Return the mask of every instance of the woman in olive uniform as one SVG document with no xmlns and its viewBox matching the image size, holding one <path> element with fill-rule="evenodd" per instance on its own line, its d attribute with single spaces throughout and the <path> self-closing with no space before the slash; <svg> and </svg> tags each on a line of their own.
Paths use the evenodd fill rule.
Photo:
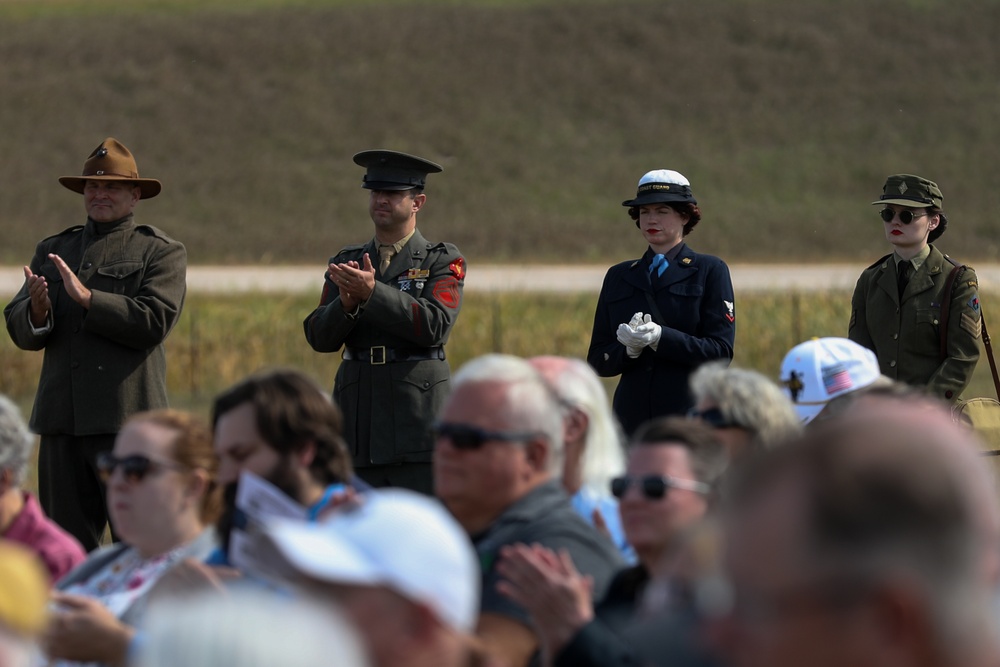
<svg viewBox="0 0 1000 667">
<path fill-rule="evenodd" d="M 915 175 L 899 174 L 888 177 L 878 202 L 885 235 L 894 250 L 867 268 L 858 280 L 852 300 L 852 312 L 848 335 L 850 339 L 873 350 L 884 375 L 912 385 L 926 387 L 929 393 L 947 401 L 956 401 L 970 381 L 978 359 L 981 322 L 977 276 L 970 266 L 958 271 L 949 294 L 945 294 L 946 283 L 954 266 L 932 243 L 944 233 L 948 222 L 942 210 L 943 196 L 936 183 Z M 942 355 L 940 327 L 946 327 L 946 348 Z M 948 305 L 947 321 L 943 321 L 943 306 Z"/>
<path fill-rule="evenodd" d="M 688 376 L 706 360 L 732 359 L 735 334 L 734 294 L 728 266 L 718 257 L 696 253 L 686 246 L 684 239 L 702 218 L 686 177 L 673 170 L 654 170 L 644 175 L 639 182 L 636 197 L 623 203 L 649 247 L 641 258 L 613 265 L 606 274 L 596 310 L 588 361 L 602 377 L 621 376 L 614 398 L 614 412 L 629 435 L 642 423 L 656 416 L 685 413 L 694 405 L 688 389 Z"/>
</svg>

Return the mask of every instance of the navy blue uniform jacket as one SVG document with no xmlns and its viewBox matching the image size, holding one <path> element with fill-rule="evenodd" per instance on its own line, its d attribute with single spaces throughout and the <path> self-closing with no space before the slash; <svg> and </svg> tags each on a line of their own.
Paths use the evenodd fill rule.
<svg viewBox="0 0 1000 667">
<path fill-rule="evenodd" d="M 732 360 L 735 335 L 734 294 L 728 266 L 717 257 L 696 253 L 684 245 L 661 277 L 651 279 L 648 271 L 654 252 L 649 248 L 642 258 L 617 264 L 607 272 L 598 301 L 587 362 L 603 377 L 621 376 L 614 397 L 614 411 L 626 433 L 631 435 L 640 424 L 654 417 L 673 414 L 684 414 L 692 405 L 688 384 L 689 375 L 704 362 L 721 359 Z M 649 314 L 663 328 L 657 350 L 646 347 L 636 359 L 629 358 L 624 347 L 617 339 L 617 328 L 622 323 L 628 323 L 636 311 Z M 649 304 L 646 294 L 651 296 L 663 318 L 657 316 Z"/>
</svg>

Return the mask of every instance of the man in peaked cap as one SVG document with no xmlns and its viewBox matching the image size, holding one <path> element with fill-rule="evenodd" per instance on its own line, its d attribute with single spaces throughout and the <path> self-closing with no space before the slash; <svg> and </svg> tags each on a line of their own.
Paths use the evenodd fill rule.
<svg viewBox="0 0 1000 667">
<path fill-rule="evenodd" d="M 881 207 L 880 216 L 885 236 L 894 250 L 864 270 L 857 283 L 852 299 L 852 311 L 848 331 L 850 339 L 874 351 L 882 373 L 891 379 L 924 388 L 932 395 L 947 402 L 957 401 L 971 380 L 978 359 L 982 325 L 976 272 L 970 267 L 957 268 L 933 243 L 945 232 L 948 222 L 943 210 L 943 195 L 937 183 L 909 173 L 888 176 L 881 197 L 871 204 Z"/>
<path fill-rule="evenodd" d="M 103 488 L 94 464 L 98 453 L 111 450 L 120 425 L 130 414 L 167 406 L 164 340 L 180 316 L 186 289 L 186 249 L 153 226 L 136 224 L 133 211 L 139 200 L 155 197 L 162 187 L 156 179 L 140 178 L 132 153 L 118 141 L 109 137 L 87 157 L 81 175 L 60 177 L 61 185 L 83 195 L 87 221 L 40 241 L 29 266 L 24 266 L 25 284 L 4 311 L 8 332 L 18 348 L 46 351 L 29 426 L 41 436 L 38 466 L 40 499 L 45 512 L 90 550 L 99 544 L 108 521 Z"/>
<path fill-rule="evenodd" d="M 320 304 L 304 321 L 305 337 L 316 352 L 334 352 L 343 348 L 343 360 L 337 372 L 333 395 L 345 418 L 344 432 L 357 475 L 373 486 L 399 486 L 431 494 L 432 484 L 430 422 L 441 407 L 448 390 L 450 372 L 443 348 L 460 311 L 466 266 L 460 251 L 453 244 L 429 242 L 416 227 L 417 215 L 427 201 L 424 191 L 427 174 L 442 172 L 441 166 L 421 158 L 389 150 L 368 150 L 354 155 L 355 163 L 367 169 L 361 186 L 369 191 L 369 213 L 375 228 L 375 237 L 364 244 L 347 246 L 329 260 Z"/>
</svg>

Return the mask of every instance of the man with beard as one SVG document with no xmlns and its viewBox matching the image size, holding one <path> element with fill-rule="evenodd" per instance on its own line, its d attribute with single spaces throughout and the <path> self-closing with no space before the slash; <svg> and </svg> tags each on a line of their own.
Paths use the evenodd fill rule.
<svg viewBox="0 0 1000 667">
<path fill-rule="evenodd" d="M 292 499 L 307 509 L 309 520 L 315 520 L 337 491 L 349 484 L 356 489 L 370 487 L 353 477 L 350 459 L 341 434 L 342 418 L 339 410 L 312 380 L 294 370 L 276 370 L 250 376 L 219 395 L 213 405 L 214 448 L 219 458 L 218 483 L 223 487 L 225 505 L 219 528 L 222 551 L 211 559 L 208 564 L 224 564 L 234 515 L 237 485 L 242 471 L 251 472 L 271 483 Z"/>
</svg>

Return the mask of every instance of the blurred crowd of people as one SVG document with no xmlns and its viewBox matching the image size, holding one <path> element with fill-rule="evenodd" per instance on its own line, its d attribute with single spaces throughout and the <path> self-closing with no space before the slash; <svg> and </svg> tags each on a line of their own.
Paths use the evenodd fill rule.
<svg viewBox="0 0 1000 667">
<path fill-rule="evenodd" d="M 1000 563 L 1000 505 L 975 432 L 956 423 L 938 400 L 882 376 L 871 352 L 844 338 L 809 340 L 788 352 L 783 371 L 801 379 L 800 401 L 760 373 L 718 363 L 704 365 L 690 379 L 695 406 L 687 417 L 669 416 L 646 421 L 626 443 L 594 372 L 578 359 L 489 354 L 462 365 L 434 426 L 434 497 L 399 488 L 374 489 L 355 476 L 340 432 L 342 416 L 320 387 L 298 370 L 274 370 L 252 375 L 215 398 L 210 423 L 169 408 L 133 415 L 97 465 L 107 483 L 108 511 L 120 540 L 88 553 L 40 511 L 22 487 L 34 440 L 13 403 L 0 399 L 0 665 L 111 665 L 477 665 L 996 665 Z M 830 372 L 847 373 L 833 393 L 822 389 Z"/>
</svg>

